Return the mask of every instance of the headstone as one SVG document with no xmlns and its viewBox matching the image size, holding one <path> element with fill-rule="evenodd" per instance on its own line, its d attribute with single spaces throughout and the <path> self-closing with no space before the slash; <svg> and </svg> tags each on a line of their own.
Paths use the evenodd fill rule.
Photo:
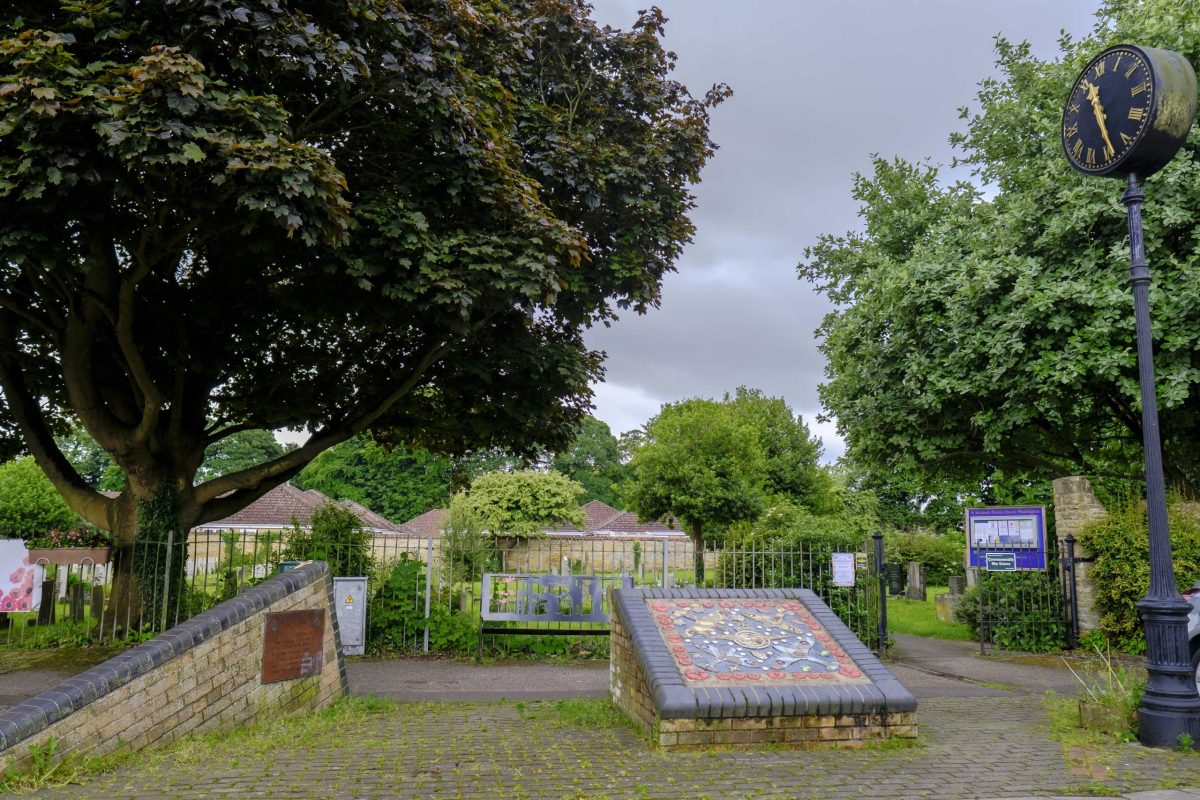
<svg viewBox="0 0 1200 800">
<path fill-rule="evenodd" d="M 964 594 L 966 588 L 967 580 L 966 576 L 949 576 L 949 593 L 956 596 Z"/>
<path fill-rule="evenodd" d="M 73 622 L 80 622 L 84 621 L 85 593 L 86 588 L 83 584 L 77 583 L 71 585 L 68 590 L 70 617 Z"/>
<path fill-rule="evenodd" d="M 102 618 L 103 614 L 105 598 L 104 587 L 101 585 L 92 586 L 90 602 L 90 616 L 93 623 L 97 622 Z"/>
<path fill-rule="evenodd" d="M 41 602 L 38 610 L 37 621 L 37 625 L 45 625 L 52 624 L 55 620 L 55 603 L 56 584 L 54 579 L 42 581 L 41 592 Z"/>
<path fill-rule="evenodd" d="M 885 566 L 888 588 L 888 593 L 893 596 L 898 596 L 903 595 L 906 587 L 907 575 L 903 565 L 895 562 L 887 562 Z"/>
<path fill-rule="evenodd" d="M 935 611 L 937 619 L 942 622 L 951 623 L 956 621 L 955 613 L 961 601 L 961 594 L 957 595 L 950 593 L 940 594 L 935 596 Z"/>
<path fill-rule="evenodd" d="M 923 601 L 927 599 L 923 570 L 923 565 L 919 562 L 909 562 L 907 568 L 907 588 L 905 594 L 908 599 Z"/>
</svg>

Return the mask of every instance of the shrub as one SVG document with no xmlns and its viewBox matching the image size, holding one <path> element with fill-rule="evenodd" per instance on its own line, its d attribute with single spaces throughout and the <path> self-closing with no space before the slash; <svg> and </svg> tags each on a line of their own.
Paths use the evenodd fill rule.
<svg viewBox="0 0 1200 800">
<path fill-rule="evenodd" d="M 425 623 L 424 612 L 425 564 L 406 553 L 402 553 L 400 559 L 389 568 L 385 577 L 374 593 L 368 607 L 369 615 L 367 635 L 368 644 L 373 651 L 400 650 L 413 645 L 419 632 L 423 633 Z"/>
<path fill-rule="evenodd" d="M 483 519 L 468 501 L 466 494 L 459 493 L 452 498 L 441 543 L 447 580 L 452 583 L 479 581 L 483 573 L 492 569 L 498 561 L 494 541 L 487 531 Z"/>
<path fill-rule="evenodd" d="M 0 537 L 29 539 L 51 529 L 70 530 L 81 522 L 32 458 L 27 456 L 0 465 Z"/>
<path fill-rule="evenodd" d="M 363 530 L 360 519 L 351 510 L 332 504 L 325 504 L 313 514 L 310 527 L 307 531 L 295 524 L 282 555 L 282 560 L 325 560 L 328 564 L 332 576 L 370 576 L 374 566 L 371 554 L 371 534 Z"/>
<path fill-rule="evenodd" d="M 1081 531 L 1078 538 L 1081 545 L 1094 559 L 1091 572 L 1101 627 L 1112 644 L 1123 651 L 1142 653 L 1146 644 L 1135 604 L 1147 594 L 1149 586 L 1148 528 L 1145 503 L 1126 504 L 1107 519 L 1092 524 Z M 1200 576 L 1200 506 L 1194 503 L 1172 503 L 1167 510 L 1175 577 L 1180 589 L 1192 585 Z"/>
<path fill-rule="evenodd" d="M 384 578 L 373 594 L 368 613 L 367 645 L 372 652 L 412 650 L 424 641 L 425 615 L 426 565 L 406 552 L 397 561 L 389 567 Z M 472 653 L 477 643 L 478 622 L 474 614 L 457 612 L 457 595 L 447 588 L 438 591 L 431 599 L 430 617 L 428 621 L 430 649 L 435 652 L 456 655 Z"/>
<path fill-rule="evenodd" d="M 928 531 L 912 531 L 890 530 L 884 533 L 885 558 L 889 562 L 905 563 L 914 561 L 923 564 L 926 584 L 932 586 L 948 586 L 950 576 L 964 574 L 965 537 L 961 532 L 947 533 L 936 533 Z"/>
<path fill-rule="evenodd" d="M 981 572 L 978 584 L 964 594 L 955 614 L 957 621 L 967 624 L 975 637 L 980 635 L 980 602 L 984 604 L 982 614 L 985 635 L 997 648 L 1035 653 L 1052 652 L 1063 649 L 1067 643 L 1067 625 L 1061 586 L 1055 574 L 1041 571 L 1020 571 L 1003 573 Z"/>
</svg>

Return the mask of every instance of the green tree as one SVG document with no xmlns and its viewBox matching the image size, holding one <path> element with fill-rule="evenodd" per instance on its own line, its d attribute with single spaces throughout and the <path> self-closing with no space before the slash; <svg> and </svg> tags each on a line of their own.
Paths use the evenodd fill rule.
<svg viewBox="0 0 1200 800">
<path fill-rule="evenodd" d="M 575 437 L 566 449 L 554 454 L 550 468 L 563 474 L 578 482 L 584 489 L 583 503 L 595 499 L 618 508 L 624 509 L 617 488 L 629 475 L 623 460 L 624 453 L 619 442 L 605 423 L 588 415 L 580 424 Z"/>
<path fill-rule="evenodd" d="M 31 457 L 24 457 L 0 465 L 0 537 L 25 539 L 52 530 L 69 530 L 80 523 L 78 516 L 72 511 Z"/>
<path fill-rule="evenodd" d="M 582 486 L 563 475 L 553 472 L 518 471 L 489 473 L 476 479 L 457 505 L 452 504 L 464 522 L 472 518 L 481 523 L 495 536 L 510 536 L 527 537 L 541 535 L 543 528 L 569 525 L 579 527 L 585 523 L 585 517 L 579 502 Z"/>
<path fill-rule="evenodd" d="M 1140 462 L 1141 423 L 1131 302 L 1126 282 L 1128 251 L 1120 183 L 1080 177 L 1068 165 L 1061 151 L 1059 128 L 1064 94 L 1088 57 L 1111 43 L 1128 41 L 1180 51 L 1192 63 L 1200 62 L 1200 2 L 1134 0 L 1103 3 L 1094 34 L 1077 42 L 1063 37 L 1061 59 L 1047 62 L 1033 57 L 1028 46 L 997 39 L 999 78 L 982 81 L 975 110 L 962 109 L 967 129 L 951 139 L 988 194 L 965 182 L 944 185 L 935 167 L 876 158 L 871 176 L 857 175 L 853 188 L 864 224 L 861 232 L 822 237 L 801 266 L 802 277 L 815 281 L 838 307 L 819 328 L 830 378 L 820 392 L 854 458 L 884 473 L 980 479 L 991 468 L 1036 479 L 1071 473 L 1130 475 Z M 1161 426 L 1166 472 L 1172 482 L 1196 490 L 1200 481 L 1200 250 L 1195 245 L 1200 217 L 1200 140 L 1195 135 L 1177 159 L 1146 182 L 1146 249 L 1156 280 L 1152 293 Z"/>
<path fill-rule="evenodd" d="M 665 405 L 657 416 L 647 423 L 642 442 L 633 449 L 629 466 L 632 477 L 625 494 L 629 505 L 643 520 L 674 516 L 682 521 L 694 544 L 694 566 L 697 585 L 704 585 L 704 536 L 713 535 L 731 523 L 756 517 L 763 507 L 769 470 L 756 425 L 734 410 L 730 404 L 700 398 Z"/>
<path fill-rule="evenodd" d="M 403 522 L 434 508 L 444 507 L 450 498 L 450 488 L 454 466 L 452 460 L 420 449 L 398 446 L 387 448 L 359 435 L 320 454 L 293 480 L 293 484 L 303 489 L 314 489 L 336 499 L 351 499 L 394 521 Z"/>
<path fill-rule="evenodd" d="M 11 0 L 0 7 L 0 430 L 18 429 L 25 446 L 75 511 L 130 544 L 142 520 L 181 530 L 227 516 L 295 475 L 320 452 L 369 429 L 393 441 L 451 452 L 477 447 L 562 446 L 584 414 L 602 356 L 582 341 L 587 326 L 657 304 L 662 280 L 691 236 L 692 186 L 711 153 L 707 111 L 728 93 L 719 86 L 699 101 L 669 75 L 675 58 L 661 47 L 664 18 L 656 8 L 641 14 L 629 32 L 597 27 L 582 0 L 505 0 L 483 5 L 430 0 L 272 1 L 138 0 Z M 303 428 L 314 432 L 301 447 L 251 467 L 196 482 L 207 448 L 240 431 Z M 98 494 L 72 467 L 52 438 L 78 423 L 115 459 L 127 482 L 117 499 Z"/>
<path fill-rule="evenodd" d="M 330 502 L 315 511 L 307 528 L 295 524 L 282 554 L 283 560 L 322 560 L 328 563 L 331 574 L 337 576 L 370 576 L 374 568 L 371 551 L 372 535 L 363 529 L 361 521 L 354 512 Z"/>
<path fill-rule="evenodd" d="M 196 479 L 201 481 L 245 470 L 280 457 L 295 447 L 281 445 L 270 431 L 255 429 L 236 432 L 227 437 L 215 442 L 205 450 L 204 460 L 196 473 Z"/>
<path fill-rule="evenodd" d="M 756 431 L 766 464 L 765 491 L 773 502 L 797 504 L 819 514 L 838 510 L 834 483 L 828 472 L 818 464 L 822 451 L 820 440 L 812 434 L 802 417 L 795 415 L 782 398 L 767 397 L 758 389 L 739 387 L 733 396 L 726 395 L 723 402 L 729 406 L 733 414 Z"/>
</svg>

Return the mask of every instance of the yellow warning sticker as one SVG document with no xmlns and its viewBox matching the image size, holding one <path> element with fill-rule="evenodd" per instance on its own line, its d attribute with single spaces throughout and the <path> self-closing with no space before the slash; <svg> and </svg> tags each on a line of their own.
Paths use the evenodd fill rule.
<svg viewBox="0 0 1200 800">
<path fill-rule="evenodd" d="M 351 604 L 354 602 L 352 596 L 347 596 L 345 600 L 346 605 L 347 604 Z"/>
</svg>

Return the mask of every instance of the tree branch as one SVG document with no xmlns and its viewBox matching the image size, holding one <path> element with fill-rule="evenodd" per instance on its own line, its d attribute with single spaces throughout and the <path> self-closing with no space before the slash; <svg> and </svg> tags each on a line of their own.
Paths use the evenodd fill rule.
<svg viewBox="0 0 1200 800">
<path fill-rule="evenodd" d="M 369 427 L 418 384 L 425 372 L 451 349 L 452 344 L 444 342 L 428 350 L 406 378 L 395 389 L 369 409 L 338 426 L 325 428 L 315 433 L 302 446 L 271 461 L 233 473 L 212 479 L 196 487 L 193 493 L 193 501 L 202 507 L 198 516 L 209 519 L 220 518 L 210 516 L 208 506 L 213 500 L 229 493 L 255 489 L 265 482 L 284 476 L 271 485 L 278 485 L 299 471 L 321 452 L 352 437 Z"/>
<path fill-rule="evenodd" d="M 40 408 L 29 391 L 17 359 L 13 320 L 9 313 L 0 313 L 0 339 L 9 345 L 0 352 L 0 386 L 3 390 L 8 410 L 17 423 L 25 443 L 37 463 L 71 508 L 89 523 L 111 530 L 114 526 L 115 502 L 89 487 L 62 453 L 55 442 Z"/>
</svg>

